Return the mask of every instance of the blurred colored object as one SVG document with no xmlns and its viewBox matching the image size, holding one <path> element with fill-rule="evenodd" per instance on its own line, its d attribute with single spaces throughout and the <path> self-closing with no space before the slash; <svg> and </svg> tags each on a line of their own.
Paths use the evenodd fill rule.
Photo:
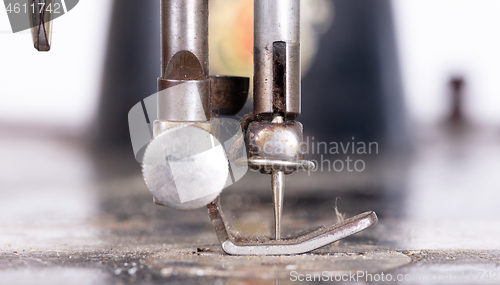
<svg viewBox="0 0 500 285">
<path fill-rule="evenodd" d="M 210 43 L 210 62 L 211 74 L 232 74 L 249 77 L 253 76 L 253 0 L 242 0 L 238 1 L 230 0 L 212 0 L 210 3 L 210 16 L 209 23 L 210 35 L 209 39 Z M 316 55 L 318 49 L 320 36 L 329 29 L 333 21 L 333 2 L 328 0 L 303 0 L 301 3 L 301 45 L 302 71 L 303 75 L 308 71 Z"/>
</svg>

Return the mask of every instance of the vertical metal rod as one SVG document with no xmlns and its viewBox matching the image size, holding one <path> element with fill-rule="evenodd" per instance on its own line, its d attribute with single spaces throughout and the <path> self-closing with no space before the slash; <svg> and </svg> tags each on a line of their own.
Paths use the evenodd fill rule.
<svg viewBox="0 0 500 285">
<path fill-rule="evenodd" d="M 202 67 L 207 78 L 209 73 L 208 58 L 209 51 L 208 40 L 208 0 L 161 0 L 161 28 L 162 32 L 161 37 L 161 58 L 162 78 L 169 62 L 174 55 L 183 50 L 188 51 L 195 55 Z"/>
<path fill-rule="evenodd" d="M 283 171 L 273 171 L 271 181 L 273 194 L 273 198 L 275 217 L 275 239 L 280 241 L 281 237 L 281 223 L 283 203 L 284 194 L 285 180 Z"/>
<path fill-rule="evenodd" d="M 276 104 L 273 92 L 276 88 L 275 75 L 276 70 L 274 56 L 278 55 L 279 60 L 284 68 L 283 72 L 285 76 L 284 80 L 279 88 L 283 88 L 283 102 L 279 102 L 279 109 L 284 111 L 284 116 L 288 119 L 294 119 L 299 116 L 301 111 L 300 70 L 300 0 L 254 0 L 254 114 L 260 117 L 267 118 L 272 117 L 275 110 Z M 280 47 L 279 51 L 275 47 Z M 283 81 L 283 77 L 278 80 Z"/>
<path fill-rule="evenodd" d="M 208 29 L 208 0 L 161 0 L 161 63 L 162 75 L 158 80 L 158 120 L 163 121 L 194 122 L 207 122 L 210 118 L 210 95 Z"/>
</svg>

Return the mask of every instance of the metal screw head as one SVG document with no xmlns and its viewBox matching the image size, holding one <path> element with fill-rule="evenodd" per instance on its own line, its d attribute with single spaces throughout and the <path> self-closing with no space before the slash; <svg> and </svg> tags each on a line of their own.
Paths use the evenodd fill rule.
<svg viewBox="0 0 500 285">
<path fill-rule="evenodd" d="M 188 210 L 200 208 L 212 202 L 222 191 L 228 178 L 229 166 L 224 149 L 218 140 L 211 134 L 205 130 L 194 126 L 181 126 L 164 131 L 152 140 L 145 151 L 142 168 L 145 181 L 157 203 L 179 210 Z"/>
</svg>

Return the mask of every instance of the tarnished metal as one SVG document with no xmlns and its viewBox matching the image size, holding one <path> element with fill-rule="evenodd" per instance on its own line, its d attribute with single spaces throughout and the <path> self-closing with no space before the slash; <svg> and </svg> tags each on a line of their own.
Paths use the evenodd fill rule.
<svg viewBox="0 0 500 285">
<path fill-rule="evenodd" d="M 186 1 L 172 0 L 163 0 L 161 21 L 162 29 L 162 77 L 158 79 L 158 119 L 164 121 L 208 121 L 211 115 L 210 104 L 210 81 L 208 77 L 208 0 L 190 0 Z"/>
<path fill-rule="evenodd" d="M 165 121 L 208 121 L 211 116 L 210 109 L 210 79 L 200 80 L 178 80 L 164 79 L 160 78 L 158 81 L 158 120 Z"/>
<path fill-rule="evenodd" d="M 361 231 L 377 223 L 378 219 L 374 211 L 366 212 L 329 227 L 324 227 L 316 228 L 303 234 L 278 240 L 267 237 L 260 237 L 257 239 L 250 237 L 243 236 L 236 232 L 232 231 L 226 226 L 226 222 L 222 213 L 219 198 L 207 206 L 210 219 L 223 249 L 227 254 L 236 255 L 291 255 L 309 252 Z"/>
<path fill-rule="evenodd" d="M 246 102 L 248 96 L 249 82 L 249 78 L 245 77 L 227 76 L 210 76 L 211 83 L 210 90 L 210 95 L 211 109 L 214 115 L 221 115 L 230 116 L 235 115 L 242 109 Z"/>
<path fill-rule="evenodd" d="M 277 159 L 297 161 L 302 159 L 302 155 L 304 151 L 301 147 L 303 132 L 303 128 L 301 123 L 296 121 L 291 121 L 280 123 L 265 122 L 259 121 L 255 121 L 250 123 L 246 132 L 246 136 L 248 148 L 249 157 L 253 157 L 256 156 L 271 159 Z"/>
<path fill-rule="evenodd" d="M 218 200 L 208 206 L 209 214 L 224 251 L 229 254 L 240 255 L 283 255 L 304 253 L 326 245 L 360 231 L 376 223 L 377 219 L 375 212 L 368 212 L 332 226 L 311 231 L 305 234 L 285 239 L 281 238 L 281 224 L 285 183 L 285 175 L 301 169 L 306 170 L 313 170 L 315 166 L 314 162 L 302 160 L 302 154 L 304 153 L 302 124 L 293 120 L 300 114 L 300 0 L 254 0 L 254 112 L 244 117 L 241 124 L 245 130 L 248 158 L 239 158 L 235 164 L 245 164 L 265 174 L 271 174 L 271 186 L 273 194 L 275 234 L 275 238 L 258 237 L 257 239 L 242 237 L 235 233 L 228 233 Z"/>
<path fill-rule="evenodd" d="M 162 0 L 161 3 L 161 61 L 161 75 L 165 78 L 167 66 L 174 55 L 181 51 L 188 51 L 195 55 L 199 62 L 203 70 L 203 74 L 208 78 L 209 70 L 208 24 L 208 0 Z"/>
<path fill-rule="evenodd" d="M 169 61 L 162 77 L 166 79 L 177 80 L 202 80 L 207 78 L 206 74 L 199 59 L 191 51 L 181 50 L 174 54 L 173 56 Z"/>
<path fill-rule="evenodd" d="M 303 135 L 302 124 L 294 120 L 300 113 L 300 0 L 255 0 L 254 75 L 254 112 L 244 117 L 241 123 L 245 136 L 241 135 L 237 123 L 238 135 L 227 135 L 227 130 L 235 126 L 223 126 L 213 115 L 233 115 L 239 112 L 246 102 L 248 91 L 248 78 L 215 76 L 208 78 L 208 0 L 162 0 L 162 75 L 158 80 L 158 119 L 154 123 L 154 138 L 144 153 L 143 174 L 147 185 L 154 197 L 154 203 L 182 210 L 194 209 L 208 204 L 209 215 L 223 249 L 227 254 L 242 255 L 288 255 L 308 252 L 358 232 L 376 223 L 377 217 L 374 212 L 367 212 L 327 228 L 317 228 L 290 238 L 281 238 L 281 227 L 285 182 L 285 175 L 301 169 L 314 170 L 314 162 L 302 160 Z M 243 173 L 229 172 L 239 166 L 249 166 L 271 176 L 275 217 L 275 239 L 268 237 L 246 237 L 230 231 L 226 226 L 219 202 L 222 189 Z M 242 144 L 245 140 L 248 157 Z M 232 142 L 233 146 L 226 146 L 227 142 Z"/>
<path fill-rule="evenodd" d="M 293 119 L 300 115 L 301 104 L 300 75 L 300 0 L 254 0 L 254 114 L 257 116 L 271 118 L 274 113 L 279 113 L 289 119 Z"/>
<path fill-rule="evenodd" d="M 154 203 L 181 210 L 195 209 L 206 205 L 215 199 L 223 189 L 228 179 L 229 165 L 224 149 L 216 137 L 212 134 L 210 100 L 210 81 L 208 73 L 208 0 L 161 0 L 161 44 L 162 48 L 161 67 L 161 76 L 158 80 L 158 118 L 154 123 L 154 138 L 146 148 L 143 161 L 143 175 L 147 185 L 154 197 Z"/>
</svg>

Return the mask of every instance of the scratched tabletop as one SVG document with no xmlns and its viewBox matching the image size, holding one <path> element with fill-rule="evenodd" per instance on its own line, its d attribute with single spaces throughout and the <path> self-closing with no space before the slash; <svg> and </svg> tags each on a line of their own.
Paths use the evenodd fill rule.
<svg viewBox="0 0 500 285">
<path fill-rule="evenodd" d="M 408 155 L 401 155 L 388 152 L 366 158 L 366 168 L 364 172 L 330 171 L 291 174 L 286 177 L 283 230 L 286 236 L 319 225 L 330 225 L 368 210 L 373 210 L 379 215 L 379 223 L 365 231 L 309 253 L 295 256 L 244 257 L 230 256 L 223 253 L 204 208 L 191 211 L 176 211 L 154 204 L 141 176 L 140 165 L 134 161 L 130 147 L 103 148 L 89 147 L 77 138 L 42 132 L 0 131 L 0 284 L 302 284 L 323 283 L 327 281 L 364 284 L 368 282 L 392 284 L 396 281 L 412 284 L 491 284 L 500 283 L 500 206 L 500 132 L 489 129 L 475 129 L 465 134 L 447 134 L 435 128 L 424 127 Z M 244 178 L 225 190 L 221 197 L 222 207 L 229 222 L 235 230 L 252 235 L 271 235 L 273 227 L 273 211 L 269 176 L 250 172 Z"/>
</svg>

